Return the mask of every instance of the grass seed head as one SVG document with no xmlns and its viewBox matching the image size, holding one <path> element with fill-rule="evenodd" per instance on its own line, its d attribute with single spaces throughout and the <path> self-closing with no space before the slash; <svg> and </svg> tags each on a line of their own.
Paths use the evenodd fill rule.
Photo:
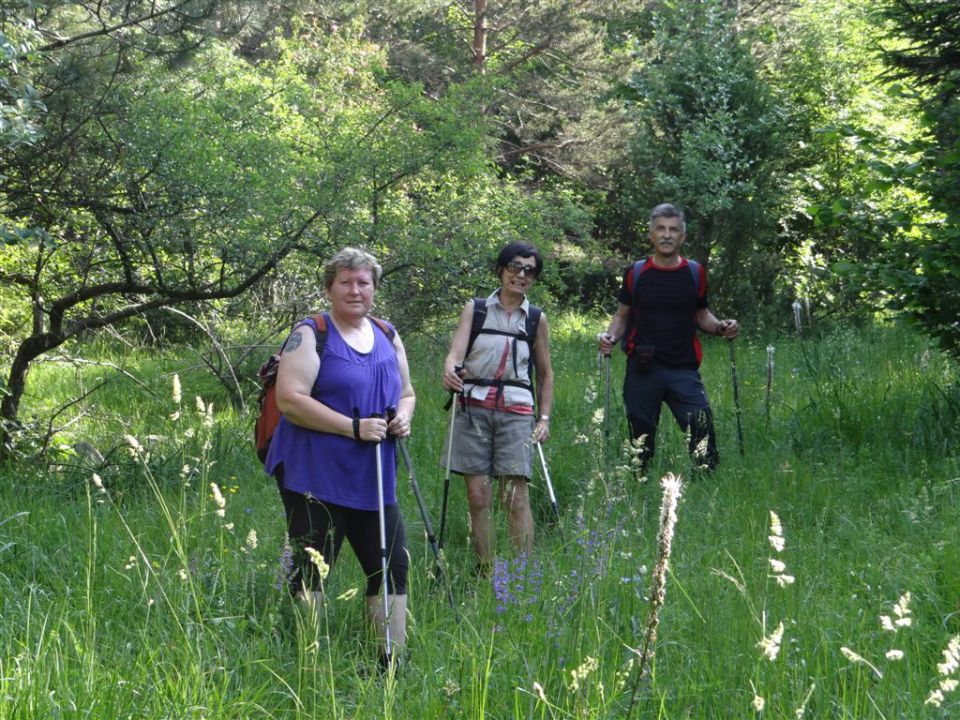
<svg viewBox="0 0 960 720">
<path fill-rule="evenodd" d="M 545 694 L 544 689 L 539 682 L 535 681 L 533 684 L 533 691 L 536 696 L 541 702 L 546 703 L 548 702 L 547 698 Z"/>
<path fill-rule="evenodd" d="M 772 511 L 769 512 L 770 516 L 770 531 L 773 536 L 783 537 L 783 528 L 779 517 L 776 512 Z"/>
<path fill-rule="evenodd" d="M 776 581 L 781 588 L 794 584 L 795 580 L 795 576 L 784 574 L 780 574 L 775 576 Z"/>
<path fill-rule="evenodd" d="M 841 652 L 847 660 L 853 664 L 862 664 L 870 668 L 874 673 L 878 679 L 882 679 L 883 675 L 881 671 L 868 660 L 851 649 L 845 646 L 840 648 Z"/>
<path fill-rule="evenodd" d="M 217 507 L 216 514 L 221 518 L 225 516 L 225 511 L 226 501 L 217 483 L 211 481 L 210 486 L 214 502 Z"/>
<path fill-rule="evenodd" d="M 125 440 L 128 446 L 129 446 L 130 452 L 133 457 L 136 457 L 143 452 L 143 448 L 137 439 L 137 438 L 130 434 L 125 435 Z"/>
<path fill-rule="evenodd" d="M 330 568 L 324 559 L 321 553 L 314 548 L 310 547 L 306 547 L 305 550 L 310 560 L 316 568 L 321 580 L 325 580 L 329 573 Z"/>
<path fill-rule="evenodd" d="M 587 656 L 583 663 L 578 667 L 570 671 L 571 677 L 568 687 L 571 691 L 575 691 L 579 690 L 581 682 L 587 678 L 590 674 L 598 669 L 599 665 L 597 660 L 591 656 Z"/>
<path fill-rule="evenodd" d="M 943 652 L 944 662 L 937 665 L 938 672 L 942 676 L 947 676 L 956 672 L 960 666 L 960 633 L 951 639 L 947 647 Z"/>
<path fill-rule="evenodd" d="M 763 638 L 757 643 L 757 647 L 761 649 L 765 657 L 772 662 L 777 659 L 781 646 L 784 629 L 784 623 L 781 621 L 771 634 Z"/>
</svg>

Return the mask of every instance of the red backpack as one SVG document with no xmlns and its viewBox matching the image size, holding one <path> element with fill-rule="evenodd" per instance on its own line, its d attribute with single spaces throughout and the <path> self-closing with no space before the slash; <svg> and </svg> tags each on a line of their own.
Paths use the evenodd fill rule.
<svg viewBox="0 0 960 720">
<path fill-rule="evenodd" d="M 286 340 L 278 352 L 272 355 L 261 366 L 258 372 L 258 377 L 261 389 L 258 397 L 259 413 L 255 422 L 254 435 L 254 443 L 257 455 L 261 462 L 265 461 L 273 435 L 281 417 L 276 401 L 276 379 L 280 357 L 286 344 Z M 328 334 L 327 319 L 326 314 L 314 314 L 302 321 L 313 325 L 316 337 L 316 354 L 321 358 Z M 377 326 L 392 343 L 396 331 L 383 320 L 371 316 L 367 317 Z M 294 330 L 304 323 L 299 323 Z"/>
</svg>

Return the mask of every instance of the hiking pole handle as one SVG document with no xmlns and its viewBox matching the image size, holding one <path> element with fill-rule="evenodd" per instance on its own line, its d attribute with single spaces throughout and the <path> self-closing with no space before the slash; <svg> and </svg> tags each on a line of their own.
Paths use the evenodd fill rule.
<svg viewBox="0 0 960 720">
<path fill-rule="evenodd" d="M 384 414 L 375 412 L 371 413 L 369 417 L 373 419 L 384 419 Z M 379 445 L 382 441 L 383 440 L 375 440 L 374 443 Z"/>
<path fill-rule="evenodd" d="M 598 351 L 601 356 L 609 358 L 612 353 L 613 347 L 615 340 L 614 336 L 607 332 L 600 332 L 597 337 L 599 345 Z M 610 346 L 609 351 L 604 351 L 604 343 Z"/>
</svg>

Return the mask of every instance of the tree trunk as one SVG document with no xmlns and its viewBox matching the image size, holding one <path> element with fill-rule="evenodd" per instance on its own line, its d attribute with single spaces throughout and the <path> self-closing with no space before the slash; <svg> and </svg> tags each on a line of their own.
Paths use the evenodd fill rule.
<svg viewBox="0 0 960 720">
<path fill-rule="evenodd" d="M 486 44 L 488 31 L 486 10 L 487 6 L 486 0 L 476 0 L 474 7 L 474 28 L 472 48 L 473 50 L 473 64 L 478 73 L 482 74 L 485 70 L 487 51 Z"/>
<path fill-rule="evenodd" d="M 20 345 L 10 368 L 0 404 L 0 460 L 6 459 L 10 453 L 10 436 L 16 426 L 20 403 L 25 390 L 27 376 L 31 363 L 38 357 L 49 350 L 58 346 L 66 339 L 61 336 L 55 336 L 49 333 L 33 335 L 25 339 Z"/>
</svg>

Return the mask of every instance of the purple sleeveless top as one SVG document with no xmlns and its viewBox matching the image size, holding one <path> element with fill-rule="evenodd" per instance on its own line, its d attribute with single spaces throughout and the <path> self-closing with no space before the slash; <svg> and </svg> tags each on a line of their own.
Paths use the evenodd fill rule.
<svg viewBox="0 0 960 720">
<path fill-rule="evenodd" d="M 382 467 L 385 505 L 396 505 L 396 439 L 391 436 L 379 445 L 342 436 L 307 429 L 296 425 L 282 416 L 271 441 L 265 464 L 266 471 L 273 475 L 279 465 L 283 464 L 283 484 L 286 489 L 335 504 L 362 510 L 378 510 L 376 459 L 378 447 L 382 447 Z M 402 387 L 396 352 L 390 339 L 372 321 L 375 343 L 370 353 L 360 353 L 346 343 L 326 313 L 328 332 L 319 372 L 311 394 L 316 399 L 336 411 L 352 418 L 355 407 L 362 418 L 384 413 L 387 407 L 397 405 Z M 297 327 L 307 324 L 314 327 L 310 319 L 302 321 Z"/>
</svg>

